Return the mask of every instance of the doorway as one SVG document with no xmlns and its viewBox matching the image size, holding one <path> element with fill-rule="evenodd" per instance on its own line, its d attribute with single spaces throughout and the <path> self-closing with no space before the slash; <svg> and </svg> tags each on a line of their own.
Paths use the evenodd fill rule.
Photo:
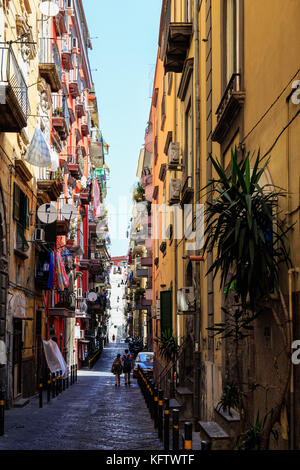
<svg viewBox="0 0 300 470">
<path fill-rule="evenodd" d="M 22 337 L 22 320 L 14 318 L 13 323 L 13 390 L 14 400 L 22 394 L 22 348 L 23 344 Z"/>
</svg>

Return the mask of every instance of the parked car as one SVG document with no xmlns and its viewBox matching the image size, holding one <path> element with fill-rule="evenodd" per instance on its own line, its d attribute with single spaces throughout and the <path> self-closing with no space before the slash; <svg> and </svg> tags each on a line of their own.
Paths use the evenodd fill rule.
<svg viewBox="0 0 300 470">
<path fill-rule="evenodd" d="M 133 370 L 133 378 L 137 378 L 138 374 L 138 367 L 139 367 L 144 370 L 143 371 L 148 373 L 153 374 L 153 368 L 154 352 L 144 351 L 138 353 Z"/>
</svg>

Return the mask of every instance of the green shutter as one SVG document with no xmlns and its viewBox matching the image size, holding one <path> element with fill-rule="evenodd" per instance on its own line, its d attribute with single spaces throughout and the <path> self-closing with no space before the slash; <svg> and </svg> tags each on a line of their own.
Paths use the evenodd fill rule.
<svg viewBox="0 0 300 470">
<path fill-rule="evenodd" d="M 13 200 L 13 219 L 19 221 L 20 217 L 20 189 L 16 183 L 14 183 Z"/>
<path fill-rule="evenodd" d="M 160 295 L 160 305 L 161 327 L 161 333 L 162 333 L 168 330 L 172 331 L 172 291 L 163 291 Z"/>
</svg>

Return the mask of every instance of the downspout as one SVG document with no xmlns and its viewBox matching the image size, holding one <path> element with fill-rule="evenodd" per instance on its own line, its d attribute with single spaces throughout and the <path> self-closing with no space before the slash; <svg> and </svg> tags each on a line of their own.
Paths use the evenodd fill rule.
<svg viewBox="0 0 300 470">
<path fill-rule="evenodd" d="M 195 148 L 195 189 L 196 195 L 195 199 L 196 207 L 196 217 L 197 215 L 197 205 L 200 204 L 200 76 L 199 53 L 199 23 L 198 18 L 199 14 L 198 9 L 198 0 L 194 0 L 194 16 L 193 20 L 194 24 L 194 75 L 195 97 Z M 196 261 L 196 304 L 195 327 L 195 337 L 194 354 L 195 358 L 194 362 L 195 366 L 195 370 L 194 401 L 194 409 L 195 421 L 197 422 L 200 417 L 200 358 L 200 307 L 201 309 L 200 300 L 200 263 Z M 200 254 L 197 245 L 196 247 L 196 255 Z M 196 230 L 198 228 L 196 222 Z"/>
</svg>

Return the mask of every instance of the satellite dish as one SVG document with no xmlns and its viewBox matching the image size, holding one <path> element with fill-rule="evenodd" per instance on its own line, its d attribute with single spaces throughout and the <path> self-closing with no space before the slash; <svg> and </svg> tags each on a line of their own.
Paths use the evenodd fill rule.
<svg viewBox="0 0 300 470">
<path fill-rule="evenodd" d="M 62 207 L 61 212 L 64 218 L 68 220 L 72 220 L 76 218 L 77 216 L 77 209 L 74 205 L 66 204 Z"/>
<path fill-rule="evenodd" d="M 49 203 L 43 205 L 39 207 L 37 214 L 40 221 L 46 224 L 49 224 L 54 223 L 57 219 L 58 213 L 56 208 L 53 204 Z"/>
<path fill-rule="evenodd" d="M 49 1 L 43 1 L 40 5 L 40 10 L 43 15 L 50 17 L 52 17 L 56 16 L 59 12 L 59 8 L 57 4 L 53 2 Z"/>
<path fill-rule="evenodd" d="M 92 302 L 95 302 L 96 301 L 98 297 L 96 293 L 94 292 L 89 292 L 88 296 L 88 300 Z"/>
</svg>

